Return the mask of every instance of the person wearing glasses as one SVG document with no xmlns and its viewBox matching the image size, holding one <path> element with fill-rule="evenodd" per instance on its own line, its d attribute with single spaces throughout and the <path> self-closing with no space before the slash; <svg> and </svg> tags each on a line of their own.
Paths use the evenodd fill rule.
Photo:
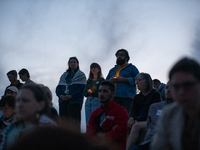
<svg viewBox="0 0 200 150">
<path fill-rule="evenodd" d="M 159 102 L 161 101 L 161 97 L 157 90 L 153 89 L 151 76 L 147 73 L 140 73 L 136 76 L 135 83 L 140 93 L 135 96 L 133 101 L 131 105 L 130 114 L 129 112 L 128 128 L 130 129 L 130 133 L 127 142 L 127 150 L 128 150 L 132 145 L 137 144 L 138 140 L 142 139 L 146 136 L 141 135 L 144 133 L 146 133 L 146 122 L 149 109 L 150 105 L 154 103 Z M 141 133 L 142 130 L 142 134 Z"/>
<path fill-rule="evenodd" d="M 151 146 L 152 150 L 186 150 L 190 149 L 192 150 L 196 149 L 200 149 L 200 143 L 199 145 L 200 137 L 200 96 L 200 66 L 198 62 L 193 59 L 189 58 L 183 58 L 177 62 L 172 68 L 169 73 L 169 78 L 171 82 L 172 86 L 171 91 L 175 102 L 165 107 L 163 110 L 157 125 L 156 132 Z"/>
<path fill-rule="evenodd" d="M 111 69 L 110 70 L 106 78 L 106 79 L 115 84 L 115 89 L 116 93 L 114 97 L 114 101 L 118 104 L 124 107 L 127 111 L 129 114 L 129 110 L 134 97 L 136 94 L 136 89 L 135 78 L 139 72 L 137 68 L 133 64 L 129 63 L 128 62 L 130 58 L 127 50 L 123 49 L 119 49 L 116 53 L 115 55 L 117 60 L 116 61 L 116 65 Z"/>
</svg>

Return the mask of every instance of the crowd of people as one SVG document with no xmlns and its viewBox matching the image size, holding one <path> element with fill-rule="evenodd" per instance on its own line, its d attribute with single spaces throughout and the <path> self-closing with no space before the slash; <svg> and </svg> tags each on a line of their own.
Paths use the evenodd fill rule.
<svg viewBox="0 0 200 150">
<path fill-rule="evenodd" d="M 48 86 L 36 83 L 30 79 L 30 75 L 27 69 L 23 68 L 18 73 L 14 70 L 8 71 L 7 76 L 11 84 L 6 87 L 0 102 L 0 150 L 15 149 L 48 149 L 90 149 L 139 150 L 187 150 L 191 149 L 200 150 L 199 138 L 200 114 L 200 64 L 193 59 L 189 58 L 184 58 L 178 61 L 172 68 L 169 73 L 169 81 L 165 84 L 158 79 L 153 79 L 149 73 L 139 72 L 138 68 L 129 62 L 130 57 L 128 51 L 124 49 L 120 49 L 115 53 L 116 59 L 116 65 L 110 69 L 106 78 L 103 77 L 101 66 L 97 63 L 91 63 L 88 79 L 80 69 L 79 60 L 75 57 L 70 57 L 68 61 L 68 67 L 65 72 L 61 75 L 57 86 L 55 92 L 58 98 L 59 108 L 59 114 L 53 106 L 52 101 L 52 93 Z M 80 133 L 81 111 L 83 105 L 84 97 L 86 98 L 85 105 L 86 133 Z M 23 83 L 18 80 L 18 74 Z"/>
</svg>

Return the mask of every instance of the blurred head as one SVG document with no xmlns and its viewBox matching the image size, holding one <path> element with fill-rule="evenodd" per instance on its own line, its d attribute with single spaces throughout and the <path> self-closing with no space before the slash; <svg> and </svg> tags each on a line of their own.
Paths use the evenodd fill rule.
<svg viewBox="0 0 200 150">
<path fill-rule="evenodd" d="M 167 103 L 172 103 L 174 101 L 173 98 L 171 91 L 172 86 L 170 81 L 168 81 L 165 87 L 165 96 Z"/>
<path fill-rule="evenodd" d="M 24 68 L 20 70 L 18 74 L 19 74 L 21 80 L 24 81 L 28 80 L 30 77 L 30 75 L 27 69 Z"/>
<path fill-rule="evenodd" d="M 70 57 L 68 61 L 68 68 L 67 72 L 75 71 L 76 72 L 79 68 L 79 62 L 77 58 L 75 57 Z"/>
<path fill-rule="evenodd" d="M 136 84 L 138 89 L 142 92 L 148 92 L 152 90 L 152 81 L 151 76 L 147 73 L 140 73 L 136 76 L 135 80 L 135 84 Z"/>
<path fill-rule="evenodd" d="M 128 62 L 130 58 L 128 53 L 127 50 L 123 49 L 121 49 L 117 51 L 115 55 L 117 58 L 116 62 L 118 66 L 119 65 L 122 65 Z"/>
<path fill-rule="evenodd" d="M 172 68 L 170 71 L 169 76 L 172 86 L 172 94 L 174 98 L 174 99 L 184 110 L 189 111 L 199 110 L 200 104 L 200 66 L 195 60 L 188 58 L 184 58 L 180 60 L 172 67 Z"/>
<path fill-rule="evenodd" d="M 6 89 L 5 94 L 6 95 L 12 95 L 16 97 L 18 92 L 18 90 L 16 86 L 10 86 Z"/>
<path fill-rule="evenodd" d="M 49 110 L 48 100 L 47 99 L 46 95 L 42 89 L 42 88 L 37 85 L 33 84 L 26 84 L 28 85 L 24 85 L 19 91 L 19 92 L 17 96 L 16 108 L 16 112 L 17 120 L 29 121 L 30 120 L 35 120 L 36 113 L 37 114 L 48 114 Z"/>
<path fill-rule="evenodd" d="M 52 103 L 52 93 L 50 89 L 46 86 L 45 86 L 42 84 L 38 84 L 38 86 L 40 86 L 43 90 L 46 95 L 50 108 L 53 104 Z"/>
<path fill-rule="evenodd" d="M 115 94 L 115 87 L 113 83 L 109 81 L 103 81 L 100 85 L 98 93 L 99 97 L 100 103 L 104 104 L 108 104 L 113 98 Z"/>
<path fill-rule="evenodd" d="M 153 86 L 155 89 L 159 89 L 158 88 L 161 83 L 160 80 L 156 79 L 154 79 L 153 82 Z"/>
<path fill-rule="evenodd" d="M 16 70 L 12 70 L 8 72 L 7 75 L 8 78 L 12 85 L 13 84 L 16 82 L 17 82 L 17 74 Z"/>
<path fill-rule="evenodd" d="M 0 103 L 0 106 L 2 110 L 3 114 L 6 118 L 10 118 L 12 117 L 14 113 L 15 106 L 16 100 L 15 102 L 15 97 L 11 95 L 4 95 L 6 96 L 2 96 Z"/>
<path fill-rule="evenodd" d="M 86 150 L 108 150 L 108 148 L 106 148 L 106 146 L 98 144 L 92 140 L 87 137 L 86 134 L 82 134 L 74 132 L 69 129 L 54 127 L 41 127 L 36 129 L 25 137 L 26 138 L 22 138 L 15 143 L 10 149 L 11 150 L 32 150 L 41 149 L 60 150 L 65 150 L 63 149 L 70 150 L 77 150 L 81 149 Z"/>
</svg>

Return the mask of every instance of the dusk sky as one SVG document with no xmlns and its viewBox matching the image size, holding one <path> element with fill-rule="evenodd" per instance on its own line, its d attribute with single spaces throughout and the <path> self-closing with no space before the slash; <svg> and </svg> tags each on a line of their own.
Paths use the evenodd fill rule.
<svg viewBox="0 0 200 150">
<path fill-rule="evenodd" d="M 184 56 L 188 56 L 198 60 L 200 55 L 200 1 L 196 0 L 150 0 L 152 1 L 130 0 L 123 1 L 115 0 L 42 0 L 0 0 L 0 77 L 1 81 L 0 88 L 0 93 L 2 96 L 6 86 L 10 84 L 6 75 L 7 72 L 14 69 L 18 71 L 23 68 L 27 68 L 31 75 L 31 79 L 37 83 L 41 83 L 47 86 L 52 90 L 54 106 L 58 107 L 58 100 L 55 94 L 55 89 L 62 73 L 68 68 L 67 63 L 69 57 L 76 56 L 79 60 L 80 64 L 80 68 L 88 78 L 90 64 L 96 62 L 101 65 L 104 77 L 106 77 L 110 68 L 114 66 L 116 61 L 115 54 L 117 50 L 122 48 L 127 49 L 130 55 L 130 63 L 134 64 L 141 72 L 149 73 L 153 79 L 157 78 L 166 83 L 168 79 L 168 73 L 173 64 L 178 60 Z"/>
</svg>

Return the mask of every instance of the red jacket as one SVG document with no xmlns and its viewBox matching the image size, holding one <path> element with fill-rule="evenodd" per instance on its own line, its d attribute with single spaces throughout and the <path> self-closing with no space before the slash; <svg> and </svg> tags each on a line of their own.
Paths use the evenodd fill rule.
<svg viewBox="0 0 200 150">
<path fill-rule="evenodd" d="M 96 135 L 96 133 L 101 132 L 102 132 L 106 133 L 106 137 L 111 139 L 118 143 L 120 146 L 121 144 L 122 149 L 125 149 L 126 147 L 126 142 L 128 131 L 127 126 L 128 118 L 128 114 L 126 110 L 121 106 L 115 103 L 113 99 L 109 104 L 104 107 L 100 106 L 98 109 L 94 110 L 90 117 L 89 123 L 88 124 L 86 133 L 89 135 Z M 95 124 L 95 118 L 100 115 L 104 110 L 106 114 L 106 118 L 101 127 Z"/>
</svg>

